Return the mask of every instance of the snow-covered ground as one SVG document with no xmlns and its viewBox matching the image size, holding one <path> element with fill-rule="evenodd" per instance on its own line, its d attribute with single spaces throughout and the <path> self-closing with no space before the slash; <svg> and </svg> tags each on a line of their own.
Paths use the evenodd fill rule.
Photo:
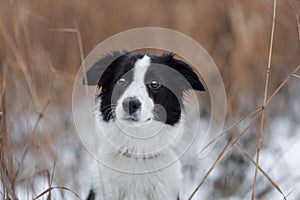
<svg viewBox="0 0 300 200">
<path fill-rule="evenodd" d="M 25 158 L 19 179 L 25 179 L 17 185 L 16 190 L 19 199 L 31 199 L 44 191 L 50 186 L 63 186 L 74 191 L 84 200 L 90 188 L 89 163 L 93 161 L 92 156 L 88 153 L 76 134 L 75 127 L 67 119 L 71 119 L 72 113 L 70 108 L 50 107 L 44 116 L 52 120 L 46 120 L 50 132 L 54 142 L 54 151 L 56 155 L 55 168 L 56 170 L 52 170 L 54 166 L 53 160 L 49 159 L 49 152 L 46 147 L 40 146 L 37 152 L 33 150 L 29 152 Z M 289 200 L 300 200 L 300 124 L 295 123 L 295 120 L 291 120 L 289 115 L 274 117 L 270 122 L 270 127 L 266 132 L 260 156 L 260 165 L 282 190 Z M 193 200 L 206 199 L 251 199 L 252 186 L 255 167 L 243 156 L 246 161 L 240 164 L 238 160 L 228 161 L 230 156 L 235 153 L 243 155 L 237 148 L 233 148 L 231 153 L 224 157 L 221 163 L 215 167 L 194 197 Z M 191 148 L 187 151 L 181 159 L 183 164 L 184 178 L 184 184 L 181 193 L 183 199 L 187 199 L 198 184 L 207 172 L 224 146 L 225 141 L 225 137 L 222 137 L 210 154 L 200 159 L 198 155 L 201 138 L 199 136 Z M 14 131 L 13 139 L 18 143 L 26 137 L 26 133 L 33 128 L 37 118 L 36 114 L 24 117 L 24 115 L 19 115 L 19 125 L 15 125 L 10 129 Z M 258 173 L 257 193 L 261 193 L 266 192 L 262 199 L 283 199 L 282 195 L 275 189 L 261 173 Z M 63 195 L 59 189 L 54 189 L 51 193 L 51 199 L 76 199 L 75 195 L 68 191 L 64 191 Z M 234 176 L 242 176 L 241 182 L 235 183 L 239 186 L 237 191 L 233 195 L 230 191 L 229 187 L 232 169 L 234 172 Z M 206 130 L 208 125 L 208 119 L 204 118 L 200 123 L 200 130 Z M 53 171 L 53 181 L 49 185 L 49 179 L 46 174 L 41 172 L 47 168 L 51 176 Z M 25 147 L 20 150 L 15 150 L 16 157 L 20 159 Z M 83 123 L 91 123 L 89 116 L 83 116 Z M 66 127 L 62 127 L 57 121 L 67 123 Z M 293 107 L 298 109 L 299 102 L 295 101 Z M 22 127 L 26 127 L 21 135 L 18 131 Z M 223 187 L 219 187 L 218 184 L 222 183 L 228 181 Z M 37 132 L 42 132 L 42 127 L 38 127 Z M 39 199 L 47 199 L 47 195 L 45 195 Z M 252 158 L 255 159 L 255 154 L 251 153 Z M 231 177 L 235 180 L 240 180 L 235 177 Z M 232 163 L 225 165 L 226 161 Z M 229 174 L 227 167 L 231 168 Z M 224 192 L 219 190 L 223 188 Z M 81 113 L 88 113 L 84 111 Z"/>
</svg>

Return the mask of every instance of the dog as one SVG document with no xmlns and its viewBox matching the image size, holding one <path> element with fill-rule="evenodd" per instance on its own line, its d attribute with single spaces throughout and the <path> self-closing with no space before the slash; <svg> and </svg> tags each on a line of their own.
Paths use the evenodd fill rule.
<svg viewBox="0 0 300 200">
<path fill-rule="evenodd" d="M 106 55 L 95 63 L 87 72 L 83 84 L 99 87 L 99 93 L 96 97 L 95 120 L 98 133 L 94 140 L 99 140 L 98 161 L 92 166 L 92 185 L 87 200 L 180 200 L 179 194 L 182 180 L 181 164 L 174 149 L 183 134 L 188 134 L 186 130 L 184 102 L 184 92 L 188 90 L 205 91 L 204 87 L 192 67 L 182 60 L 176 59 L 172 53 L 164 54 L 159 56 L 151 54 L 133 53 L 126 51 L 116 51 Z"/>
</svg>

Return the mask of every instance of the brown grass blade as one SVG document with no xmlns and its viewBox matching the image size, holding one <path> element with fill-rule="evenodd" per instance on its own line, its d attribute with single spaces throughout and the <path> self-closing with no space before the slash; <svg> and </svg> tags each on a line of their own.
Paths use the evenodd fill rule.
<svg viewBox="0 0 300 200">
<path fill-rule="evenodd" d="M 255 114 L 257 112 L 261 110 L 262 108 L 262 106 L 257 107 L 255 110 L 254 110 L 243 117 L 239 120 L 233 124 L 228 128 L 220 133 L 219 135 L 214 138 L 206 145 L 205 146 L 201 151 L 201 152 L 208 148 L 209 146 L 217 140 L 224 135 L 229 131 L 233 129 L 239 125 L 239 124 Z"/>
<path fill-rule="evenodd" d="M 81 199 L 79 195 L 77 193 L 70 189 L 65 187 L 52 187 L 48 188 L 37 196 L 38 197 L 33 198 L 33 200 L 36 200 L 48 193 L 55 189 L 65 190 L 69 192 L 70 192 L 79 199 Z"/>
<path fill-rule="evenodd" d="M 86 79 L 86 76 L 87 68 L 86 68 L 84 60 L 85 56 L 83 48 L 83 45 L 81 33 L 78 26 L 78 24 L 75 20 L 75 24 L 76 28 L 63 28 L 53 29 L 49 29 L 49 32 L 65 32 L 76 33 L 76 36 L 79 50 L 81 65 L 82 63 L 82 71 L 84 79 Z M 88 96 L 89 92 L 87 88 L 86 87 L 85 91 Z"/>
<path fill-rule="evenodd" d="M 289 4 L 293 10 L 294 13 L 296 17 L 297 24 L 298 38 L 299 48 L 300 46 L 300 27 L 299 16 L 297 12 L 294 4 L 289 0 L 288 0 Z"/>
<path fill-rule="evenodd" d="M 229 140 L 229 141 L 219 155 L 215 162 L 205 175 L 193 192 L 189 198 L 188 200 L 191 200 L 192 198 L 202 185 L 208 176 L 214 168 L 222 159 L 238 142 L 247 131 L 253 124 L 258 118 L 262 112 L 261 110 L 260 112 L 256 114 L 256 115 L 248 124 L 238 137 L 234 140 L 233 139 Z M 226 151 L 226 150 L 229 145 L 230 145 L 230 148 Z M 230 144 L 232 142 L 231 146 Z"/>
<path fill-rule="evenodd" d="M 0 169 L 0 179 L 3 184 L 4 193 L 4 197 L 7 198 L 16 198 L 15 191 L 15 179 L 14 174 L 15 176 L 14 161 L 14 153 L 12 143 L 9 136 L 7 132 L 6 117 L 6 85 L 7 87 L 6 73 L 5 69 L 2 65 L 0 68 L 0 81 L 1 79 L 0 86 L 0 113 L 1 111 L 0 118 L 0 164 L 1 168 Z M 2 151 L 2 149 L 6 149 L 6 151 Z"/>
<path fill-rule="evenodd" d="M 294 74 L 300 69 L 300 65 L 298 65 L 292 72 L 291 74 L 287 76 L 287 77 L 275 90 L 270 96 L 267 100 L 264 105 L 265 108 L 274 97 L 285 85 L 291 78 L 293 75 Z"/>
<path fill-rule="evenodd" d="M 261 173 L 265 176 L 272 185 L 272 187 L 273 185 L 280 194 L 281 192 L 281 194 L 284 198 L 286 200 L 286 197 L 280 188 L 271 178 L 258 164 L 258 168 Z M 237 145 L 239 148 L 248 159 L 255 165 L 256 165 L 256 163 L 244 148 L 238 143 L 237 144 Z"/>
<path fill-rule="evenodd" d="M 300 79 L 300 75 L 294 74 L 294 73 L 290 75 L 294 77 L 295 77 L 299 79 Z"/>
<path fill-rule="evenodd" d="M 298 65 L 287 77 L 275 90 L 266 101 L 264 105 L 262 106 L 257 107 L 256 109 L 242 118 L 238 121 L 236 122 L 230 127 L 214 138 L 202 149 L 204 150 L 210 145 L 222 136 L 226 134 L 225 133 L 234 128 L 239 124 L 250 117 L 258 111 L 262 111 L 272 100 L 276 95 L 287 83 L 291 78 L 292 77 L 294 77 L 299 78 L 300 76 L 296 74 L 295 73 L 300 69 L 300 65 Z M 234 143 L 236 143 L 243 135 L 242 133 Z M 257 117 L 258 116 L 254 117 L 257 118 Z"/>
<path fill-rule="evenodd" d="M 224 154 L 226 151 L 228 147 L 231 142 L 231 140 L 229 140 L 215 161 L 208 171 L 202 179 L 198 185 L 192 193 L 188 199 L 189 200 L 191 200 L 196 193 L 202 185 L 208 176 L 211 172 L 222 159 L 225 154 Z"/>
<path fill-rule="evenodd" d="M 260 112 L 256 114 L 256 115 L 248 124 L 245 128 L 233 142 L 231 146 L 232 147 L 238 143 L 238 142 L 244 135 L 250 127 L 251 127 L 261 114 L 262 112 L 261 110 Z"/>
<path fill-rule="evenodd" d="M 71 28 L 57 28 L 55 29 L 49 29 L 48 32 L 64 32 L 77 33 L 77 29 Z"/>
<path fill-rule="evenodd" d="M 271 69 L 271 65 L 273 48 L 274 34 L 275 30 L 276 10 L 277 4 L 277 0 L 274 0 L 273 13 L 272 25 L 270 43 L 269 53 L 267 71 L 265 84 L 264 95 L 264 105 L 266 104 L 267 98 L 268 89 L 270 73 Z M 262 112 L 260 127 L 259 137 L 258 142 L 256 157 L 256 165 L 255 169 L 253 185 L 252 194 L 252 200 L 256 199 L 255 198 L 255 193 L 257 177 L 258 168 L 259 158 L 262 140 L 263 140 L 263 131 L 265 115 L 265 109 L 263 109 Z"/>
<path fill-rule="evenodd" d="M 7 44 L 12 54 L 16 60 L 24 76 L 26 82 L 29 89 L 30 94 L 33 100 L 33 102 L 38 113 L 42 113 L 43 107 L 39 98 L 34 84 L 30 74 L 28 66 L 22 54 L 18 49 L 17 46 L 17 41 L 21 39 L 19 38 L 12 38 L 12 37 L 6 30 L 6 29 L 0 26 L 2 30 L 0 33 L 1 33 Z M 46 143 L 51 159 L 54 160 L 55 158 L 55 154 L 53 150 L 53 142 L 51 137 L 49 131 L 47 124 L 44 118 L 42 116 L 41 121 L 41 122 L 47 142 Z M 61 174 L 58 169 L 56 169 L 58 179 L 59 183 L 63 183 L 62 182 Z M 25 39 L 28 40 L 28 38 L 26 32 L 26 27 L 22 26 L 24 34 L 25 34 Z M 12 173 L 10 174 L 14 174 L 16 173 Z"/>
</svg>

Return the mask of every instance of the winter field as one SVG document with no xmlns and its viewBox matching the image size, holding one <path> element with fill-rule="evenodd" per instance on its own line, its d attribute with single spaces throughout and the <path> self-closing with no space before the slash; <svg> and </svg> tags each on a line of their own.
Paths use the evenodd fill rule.
<svg viewBox="0 0 300 200">
<path fill-rule="evenodd" d="M 260 0 L 246 1 L 230 0 L 158 1 L 140 1 L 134 0 L 126 1 L 92 0 L 88 1 L 70 0 L 60 1 L 0 0 L 0 7 L 0 199 L 85 199 L 90 188 L 90 177 L 86 173 L 93 158 L 87 151 L 77 135 L 72 112 L 72 92 L 75 76 L 83 60 L 96 45 L 110 36 L 129 29 L 147 26 L 163 27 L 179 31 L 193 38 L 203 46 L 216 63 L 224 82 L 227 100 L 226 119 L 222 134 L 216 138 L 213 150 L 201 160 L 198 156 L 202 135 L 208 128 L 211 112 L 209 93 L 197 95 L 202 105 L 200 110 L 189 112 L 193 125 L 199 125 L 199 135 L 190 148 L 181 158 L 183 164 L 184 184 L 181 193 L 183 200 L 247 199 L 272 200 L 300 200 L 300 18 L 300 0 Z M 93 110 L 85 110 L 79 106 L 77 111 L 82 112 L 82 123 L 89 129 Z M 198 112 L 202 115 L 199 124 L 197 120 Z M 194 110 L 193 104 L 189 104 L 189 109 Z M 93 138 L 87 131 L 87 138 Z"/>
</svg>

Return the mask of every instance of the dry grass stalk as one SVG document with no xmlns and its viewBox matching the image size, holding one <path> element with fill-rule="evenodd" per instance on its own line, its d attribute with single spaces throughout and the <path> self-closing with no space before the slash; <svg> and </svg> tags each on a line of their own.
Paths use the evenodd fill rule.
<svg viewBox="0 0 300 200">
<path fill-rule="evenodd" d="M 39 98 L 34 84 L 29 71 L 28 66 L 25 60 L 25 59 L 20 51 L 17 46 L 17 42 L 22 40 L 19 34 L 17 34 L 16 38 L 12 38 L 12 36 L 6 31 L 5 27 L 2 27 L 3 24 L 0 23 L 0 28 L 2 31 L 0 32 L 2 35 L 7 44 L 10 49 L 10 51 L 15 58 L 18 64 L 18 65 L 21 69 L 26 81 L 28 87 L 36 109 L 37 114 L 38 112 L 40 117 L 40 118 L 35 126 L 37 126 L 40 121 L 44 130 L 44 134 L 45 134 L 47 140 L 46 145 L 48 145 L 47 149 L 50 154 L 52 160 L 54 161 L 55 157 L 54 151 L 53 148 L 53 142 L 50 136 L 49 130 L 45 121 L 43 117 L 44 108 L 41 103 Z M 29 34 L 24 24 L 20 23 L 21 29 L 25 37 L 25 41 L 28 46 L 29 49 L 30 47 Z M 11 169 L 9 173 L 11 176 L 15 175 L 14 169 L 14 165 L 12 159 L 10 159 L 14 156 L 9 156 L 10 164 L 10 169 Z M 62 181 L 61 174 L 59 170 L 60 169 L 56 169 L 58 180 L 59 183 L 62 184 Z M 16 183 L 12 183 L 13 185 L 12 189 L 14 190 L 14 184 Z M 13 180 L 16 180 L 16 177 L 14 177 Z M 7 138 L 7 141 L 9 141 L 9 138 Z"/>
<path fill-rule="evenodd" d="M 8 135 L 7 136 L 6 119 L 6 101 L 5 103 L 6 95 L 6 78 L 5 71 L 4 67 L 1 66 L 0 71 L 0 81 L 1 79 L 0 86 L 0 160 L 1 164 L 0 179 L 3 185 L 3 197 L 8 199 L 11 198 L 16 199 L 15 188 L 16 184 L 15 179 L 14 173 L 15 175 L 14 168 L 13 149 L 11 141 Z"/>
<path fill-rule="evenodd" d="M 266 104 L 267 98 L 268 88 L 269 84 L 269 80 L 271 68 L 272 55 L 273 49 L 274 34 L 275 30 L 276 10 L 277 4 L 277 0 L 274 0 L 273 11 L 272 29 L 271 32 L 270 45 L 267 70 L 265 85 L 264 94 L 264 105 Z M 256 186 L 257 177 L 259 158 L 260 152 L 262 140 L 263 140 L 263 132 L 265 116 L 265 107 L 262 111 L 261 121 L 260 126 L 260 130 L 257 148 L 256 159 L 256 165 L 255 169 L 253 185 L 252 194 L 252 200 L 254 200 L 255 196 L 255 192 Z"/>
<path fill-rule="evenodd" d="M 211 145 L 223 136 L 227 134 L 228 134 L 229 131 L 235 128 L 241 123 L 252 116 L 256 113 L 262 109 L 262 106 L 257 107 L 255 110 L 254 110 L 243 117 L 236 122 L 231 125 L 230 127 L 220 133 L 219 135 L 214 138 L 206 145 L 204 147 L 201 151 L 204 151 L 205 150 Z"/>
<path fill-rule="evenodd" d="M 299 79 L 300 79 L 300 75 L 294 74 L 291 75 L 295 77 Z"/>
<path fill-rule="evenodd" d="M 228 129 L 222 132 L 222 134 L 223 134 L 235 127 L 240 123 L 246 119 L 247 119 L 252 116 L 256 113 L 256 114 L 253 118 L 248 124 L 237 137 L 238 138 L 230 140 L 232 142 L 229 149 L 228 149 L 224 153 L 223 150 L 219 156 L 222 154 L 222 155 L 219 161 L 221 161 L 224 156 L 237 144 L 241 147 L 238 142 L 245 134 L 258 118 L 258 117 L 262 115 L 263 112 L 266 107 L 274 97 L 291 78 L 293 74 L 297 72 L 300 68 L 300 65 L 294 69 L 280 85 L 276 89 L 270 96 L 270 97 L 266 99 L 266 103 L 264 105 L 257 108 L 253 111 L 235 123 Z M 276 185 L 275 189 L 279 191 L 284 197 L 285 198 L 289 195 L 285 196 L 280 188 L 270 177 L 265 171 L 263 175 L 271 182 L 273 186 Z M 202 180 L 189 198 L 189 200 L 192 199 L 192 198 L 199 189 L 203 183 L 201 183 L 205 180 Z M 255 165 L 260 171 L 260 166 L 256 164 L 258 163 L 254 161 Z M 216 138 L 212 139 L 216 141 Z M 252 161 L 252 157 L 250 160 Z M 211 172 L 209 169 L 209 173 Z M 213 143 L 213 140 L 212 142 L 209 143 Z M 216 137 L 219 138 L 219 136 Z M 206 145 L 205 148 L 207 147 Z M 205 179 L 207 178 L 206 176 Z"/>
<path fill-rule="evenodd" d="M 224 157 L 237 143 L 248 130 L 254 123 L 257 120 L 261 113 L 261 110 L 260 112 L 256 114 L 256 116 L 252 119 L 241 133 L 236 139 L 231 139 L 229 140 L 224 148 L 219 155 L 215 162 L 205 175 L 203 179 L 202 179 L 198 185 L 194 190 L 190 196 L 188 200 L 191 200 L 198 190 L 199 190 L 203 183 L 206 179 L 210 173 L 214 168 Z M 226 148 L 230 145 L 229 149 Z"/>
<path fill-rule="evenodd" d="M 51 187 L 49 188 L 48 188 L 37 196 L 38 197 L 33 198 L 33 200 L 36 200 L 48 193 L 49 193 L 53 190 L 56 189 L 68 191 L 70 192 L 79 199 L 81 199 L 79 195 L 77 193 L 70 189 L 65 187 Z"/>
<path fill-rule="evenodd" d="M 5 157 L 4 148 L 5 150 L 6 138 L 6 134 L 5 117 L 5 113 L 4 108 L 5 110 L 5 86 L 6 84 L 4 76 L 4 70 L 1 66 L 0 71 L 0 80 L 2 80 L 0 83 L 0 161 L 1 165 L 0 178 L 1 182 L 4 183 L 7 181 L 7 175 L 6 177 L 7 171 Z M 2 194 L 3 198 L 7 198 L 7 191 L 9 191 L 9 188 L 7 184 L 3 184 L 2 189 L 1 196 Z"/>
<path fill-rule="evenodd" d="M 53 32 L 57 32 L 76 33 L 76 35 L 78 46 L 80 57 L 81 62 L 82 66 L 81 68 L 83 69 L 82 74 L 83 72 L 83 76 L 86 80 L 86 76 L 87 68 L 86 68 L 84 60 L 85 56 L 83 48 L 83 45 L 81 33 L 78 27 L 78 23 L 76 22 L 75 21 L 76 29 L 72 28 L 63 28 L 51 29 L 48 31 Z M 89 93 L 87 88 L 85 88 L 85 91 L 88 96 L 88 92 Z M 52 65 L 51 68 L 53 68 Z"/>
<path fill-rule="evenodd" d="M 292 77 L 296 77 L 295 76 L 294 74 L 300 69 L 300 65 L 298 65 L 286 78 L 275 90 L 266 101 L 264 105 L 264 107 L 266 107 L 274 97 L 286 84 Z"/>
<path fill-rule="evenodd" d="M 299 16 L 297 12 L 294 4 L 289 0 L 288 1 L 290 6 L 291 6 L 296 17 L 297 24 L 298 38 L 299 48 L 300 46 L 300 25 Z"/>
<path fill-rule="evenodd" d="M 286 197 L 280 188 L 264 170 L 258 165 L 259 172 L 260 170 L 261 172 L 268 180 L 272 185 L 272 186 L 276 188 L 276 190 L 280 192 L 280 193 L 284 198 L 285 200 L 286 198 Z M 238 143 L 237 144 L 237 145 L 244 155 L 255 165 L 256 165 L 256 163 L 245 149 Z"/>
<path fill-rule="evenodd" d="M 261 111 L 254 116 L 254 117 L 243 130 L 236 138 L 237 139 L 233 140 L 233 142 L 231 146 L 232 147 L 234 147 L 238 142 L 245 134 L 247 131 L 254 123 L 262 113 L 262 109 Z"/>
<path fill-rule="evenodd" d="M 208 176 L 211 172 L 217 165 L 222 159 L 225 155 L 225 153 L 231 142 L 231 140 L 229 140 L 221 152 L 218 156 L 214 163 L 213 164 L 209 169 L 207 173 L 204 176 L 198 185 L 192 193 L 188 199 L 189 200 L 191 200 L 196 193 L 202 185 Z"/>
</svg>

